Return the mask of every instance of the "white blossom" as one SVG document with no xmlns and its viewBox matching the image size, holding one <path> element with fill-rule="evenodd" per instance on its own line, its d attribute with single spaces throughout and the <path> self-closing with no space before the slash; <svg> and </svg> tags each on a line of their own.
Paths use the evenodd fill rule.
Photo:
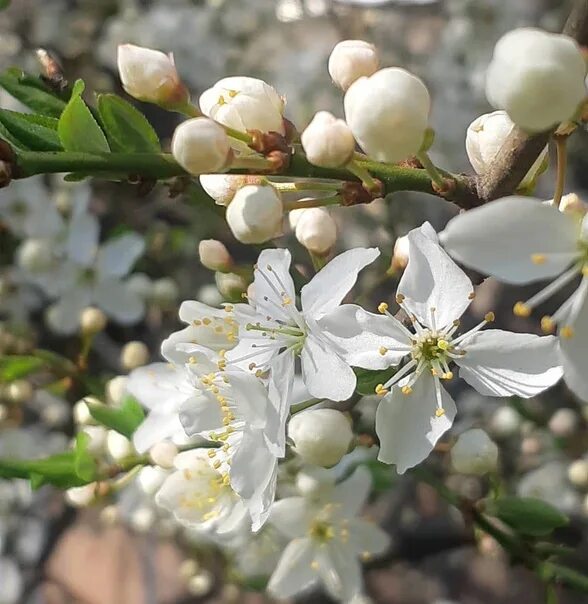
<svg viewBox="0 0 588 604">
<path fill-rule="evenodd" d="M 344 166 L 352 159 L 355 148 L 355 139 L 349 127 L 344 120 L 335 118 L 331 113 L 324 111 L 318 111 L 301 135 L 301 142 L 308 161 L 315 165 L 330 168 L 335 168 Z"/>
<path fill-rule="evenodd" d="M 232 159 L 233 155 L 228 136 L 223 128 L 213 120 L 203 117 L 197 117 L 185 121 L 175 129 L 171 145 L 171 151 L 176 161 L 189 173 L 193 175 L 199 175 L 209 172 L 221 172 L 228 168 Z"/>
<path fill-rule="evenodd" d="M 119 73 L 123 87 L 130 96 L 142 101 L 154 103 L 166 107 L 177 107 L 188 102 L 189 95 L 177 72 L 172 55 L 167 55 L 160 51 L 129 44 L 123 44 L 118 47 L 117 61 Z"/>
<path fill-rule="evenodd" d="M 289 598 L 321 583 L 331 597 L 341 602 L 349 602 L 362 591 L 363 587 L 360 559 L 366 561 L 386 551 L 389 546 L 389 536 L 376 525 L 366 520 L 356 517 L 366 501 L 371 485 L 369 470 L 360 466 L 349 478 L 324 493 L 318 498 L 292 497 L 280 500 L 273 505 L 270 520 L 274 527 L 291 540 L 284 550 L 267 588 L 271 595 L 278 598 Z"/>
<path fill-rule="evenodd" d="M 508 32 L 497 42 L 486 76 L 486 95 L 490 104 L 496 108 L 505 110 L 516 125 L 531 132 L 545 130 L 561 122 L 572 119 L 579 105 L 586 96 L 585 78 L 586 74 L 586 64 L 580 48 L 574 40 L 566 35 L 550 33 L 535 28 L 520 28 Z"/>
<path fill-rule="evenodd" d="M 201 110 L 205 115 L 226 126 L 242 132 L 249 130 L 259 130 L 263 132 L 275 131 L 281 134 L 285 132 L 283 120 L 284 101 L 272 86 L 261 80 L 254 78 L 242 76 L 234 76 L 221 79 L 211 88 L 202 93 L 199 100 Z"/>
<path fill-rule="evenodd" d="M 409 262 L 399 284 L 396 300 L 409 318 L 414 331 L 410 330 L 387 310 L 389 305 L 383 303 L 378 307 L 383 316 L 369 313 L 358 307 L 356 317 L 360 328 L 355 330 L 348 326 L 337 335 L 346 339 L 349 353 L 345 358 L 351 365 L 376 370 L 393 366 L 406 359 L 405 364 L 385 384 L 380 384 L 376 390 L 380 394 L 387 394 L 379 404 L 376 416 L 376 428 L 381 444 L 379 460 L 397 465 L 397 472 L 402 473 L 425 459 L 441 436 L 450 428 L 456 413 L 455 403 L 440 382 L 454 378 L 450 364 L 458 365 L 461 378 L 483 395 L 532 397 L 557 382 L 562 374 L 557 357 L 557 340 L 551 336 L 541 337 L 529 334 L 518 334 L 500 330 L 479 331 L 494 319 L 493 313 L 488 313 L 483 321 L 468 332 L 457 335 L 461 317 L 471 302 L 474 294 L 472 284 L 465 274 L 438 245 L 436 234 L 428 222 L 409 233 Z"/>
<path fill-rule="evenodd" d="M 482 115 L 474 120 L 467 129 L 466 138 L 466 150 L 471 164 L 477 174 L 484 174 L 497 159 L 502 146 L 512 131 L 515 125 L 505 111 L 497 111 Z M 532 185 L 547 161 L 548 147 L 546 146 L 518 186 L 522 188 Z"/>
<path fill-rule="evenodd" d="M 452 219 L 439 238 L 449 253 L 459 262 L 511 284 L 523 284 L 552 279 L 551 283 L 525 302 L 518 302 L 513 310 L 520 316 L 529 316 L 533 310 L 574 280 L 581 277 L 577 288 L 552 316 L 543 316 L 541 323 L 544 330 L 550 332 L 559 326 L 561 360 L 564 370 L 564 378 L 569 387 L 582 399 L 588 400 L 588 357 L 585 353 L 585 346 L 588 336 L 588 216 L 573 205 L 570 211 L 562 212 L 552 205 L 530 198 L 513 196 L 492 202 Z"/>
<path fill-rule="evenodd" d="M 304 383 L 312 397 L 345 400 L 353 394 L 356 383 L 355 373 L 344 359 L 346 350 L 330 336 L 331 326 L 352 323 L 355 306 L 340 305 L 345 296 L 354 285 L 360 270 L 376 259 L 380 252 L 376 249 L 356 248 L 343 253 L 332 260 L 300 291 L 300 311 L 297 306 L 294 284 L 290 272 L 291 254 L 285 249 L 264 250 L 258 258 L 249 304 L 239 304 L 234 307 L 235 318 L 239 324 L 239 344 L 227 353 L 227 360 L 263 375 L 267 370 L 271 371 L 270 389 L 274 388 L 284 396 L 281 400 L 288 399 L 294 378 L 295 358 L 300 356 Z M 278 411 L 281 421 L 285 423 L 288 407 L 283 405 Z M 351 307 L 353 313 L 346 312 Z"/>
<path fill-rule="evenodd" d="M 345 40 L 338 43 L 333 49 L 329 57 L 328 64 L 328 71 L 334 83 L 340 88 L 345 91 L 360 77 L 369 76 L 376 72 L 379 66 L 379 57 L 375 46 L 363 40 Z"/>
<path fill-rule="evenodd" d="M 394 67 L 380 70 L 370 77 L 361 77 L 352 84 L 346 93 L 344 101 L 346 120 L 355 138 L 364 151 L 374 160 L 396 163 L 416 154 L 421 148 L 427 127 L 430 108 L 430 98 L 427 88 L 419 78 L 403 69 Z"/>
</svg>

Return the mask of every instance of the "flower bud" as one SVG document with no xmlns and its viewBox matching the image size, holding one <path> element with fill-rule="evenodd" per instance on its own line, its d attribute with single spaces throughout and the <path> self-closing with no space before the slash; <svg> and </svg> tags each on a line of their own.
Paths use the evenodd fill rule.
<svg viewBox="0 0 588 604">
<path fill-rule="evenodd" d="M 204 117 L 190 119 L 180 124 L 176 129 L 172 138 L 171 149 L 173 155 L 177 162 L 188 172 L 193 175 L 198 175 L 208 172 L 224 171 L 229 165 L 233 155 L 228 136 L 223 128 L 212 120 Z"/>
<path fill-rule="evenodd" d="M 588 461 L 583 459 L 577 459 L 569 465 L 567 473 L 569 481 L 575 486 L 582 489 L 588 488 Z"/>
<path fill-rule="evenodd" d="M 189 93 L 180 78 L 175 67 L 172 55 L 167 55 L 162 52 L 129 44 L 123 44 L 118 47 L 118 54 L 117 61 L 120 78 L 124 89 L 131 96 L 139 100 L 156 104 L 169 108 L 182 106 L 189 101 Z"/>
<path fill-rule="evenodd" d="M 206 596 L 213 588 L 214 580 L 212 575 L 209 571 L 203 570 L 197 574 L 190 578 L 187 585 L 188 592 L 194 597 L 199 598 Z"/>
<path fill-rule="evenodd" d="M 387 68 L 378 71 L 370 77 L 361 77 L 352 84 L 346 93 L 344 101 L 346 120 L 355 138 L 366 153 L 375 160 L 394 163 L 416 154 L 420 149 L 426 133 L 430 108 L 430 98 L 427 88 L 419 78 L 401 68 Z"/>
<path fill-rule="evenodd" d="M 89 506 L 96 499 L 96 482 L 78 487 L 73 487 L 65 491 L 65 499 L 71 506 L 80 508 Z"/>
<path fill-rule="evenodd" d="M 320 111 L 314 117 L 301 136 L 301 142 L 309 162 L 315 165 L 328 168 L 342 167 L 352 159 L 355 147 L 355 140 L 351 131 L 345 121 L 334 117 L 330 112 Z"/>
<path fill-rule="evenodd" d="M 45 239 L 29 238 L 24 241 L 17 250 L 17 262 L 20 267 L 26 271 L 33 273 L 42 273 L 52 267 L 54 263 L 54 245 L 52 241 Z"/>
<path fill-rule="evenodd" d="M 164 308 L 168 308 L 174 305 L 178 298 L 179 294 L 178 286 L 174 280 L 168 277 L 164 277 L 154 281 L 152 285 L 151 296 L 154 303 Z"/>
<path fill-rule="evenodd" d="M 103 404 L 98 399 L 92 396 L 87 396 L 75 403 L 73 410 L 73 414 L 74 420 L 77 424 L 81 426 L 93 423 L 95 423 L 90 412 L 89 408 L 88 403 L 97 404 Z"/>
<path fill-rule="evenodd" d="M 123 368 L 129 371 L 146 364 L 149 360 L 149 351 L 147 347 L 144 343 L 137 341 L 130 341 L 122 349 L 120 357 L 120 363 Z"/>
<path fill-rule="evenodd" d="M 106 383 L 105 390 L 108 403 L 114 406 L 119 406 L 127 395 L 126 385 L 127 387 L 128 376 L 120 375 L 111 379 Z"/>
<path fill-rule="evenodd" d="M 178 453 L 178 448 L 174 443 L 167 441 L 162 441 L 155 444 L 149 451 L 149 455 L 152 463 L 164 469 L 168 469 L 172 468 L 174 464 L 174 460 Z"/>
<path fill-rule="evenodd" d="M 508 406 L 502 406 L 495 411 L 491 419 L 490 425 L 492 434 L 497 438 L 507 438 L 513 436 L 518 433 L 521 427 L 521 417 L 516 410 Z"/>
<path fill-rule="evenodd" d="M 221 205 L 228 206 L 232 200 L 237 190 L 249 184 L 261 184 L 265 181 L 265 177 L 252 175 L 234 175 L 212 174 L 200 175 L 199 181 L 201 185 L 207 194 L 214 199 L 217 205 Z"/>
<path fill-rule="evenodd" d="M 82 432 L 88 436 L 88 450 L 90 453 L 97 454 L 103 452 L 106 445 L 107 429 L 102 426 L 90 426 L 92 425 L 83 427 Z"/>
<path fill-rule="evenodd" d="M 471 164 L 477 174 L 484 174 L 496 160 L 503 145 L 515 126 L 505 111 L 496 111 L 492 113 L 482 115 L 474 120 L 467 129 L 466 138 L 466 150 Z M 547 157 L 548 147 L 546 146 L 521 182 L 519 186 L 523 188 L 531 185 L 540 172 Z"/>
<path fill-rule="evenodd" d="M 227 273 L 217 272 L 215 275 L 215 280 L 218 290 L 225 299 L 238 299 L 247 288 L 247 282 L 242 276 L 231 272 Z"/>
<path fill-rule="evenodd" d="M 155 522 L 156 518 L 154 510 L 148 507 L 140 507 L 133 512 L 130 518 L 130 524 L 133 529 L 139 533 L 146 533 L 150 531 Z"/>
<path fill-rule="evenodd" d="M 379 57 L 375 46 L 362 40 L 345 40 L 338 43 L 334 48 L 328 60 L 328 71 L 334 83 L 345 92 L 358 78 L 365 76 L 370 76 L 376 72 L 379 66 Z"/>
<path fill-rule="evenodd" d="M 168 472 L 160 467 L 146 466 L 139 471 L 137 479 L 139 486 L 144 493 L 150 495 L 155 495 L 169 474 Z"/>
<path fill-rule="evenodd" d="M 407 267 L 409 259 L 409 241 L 407 236 L 401 236 L 396 239 L 394 244 L 392 260 L 391 259 L 390 271 L 393 273 L 404 270 Z"/>
<path fill-rule="evenodd" d="M 118 461 L 130 456 L 135 452 L 133 445 L 130 440 L 121 434 L 113 430 L 109 430 L 106 437 L 106 448 L 109 454 L 114 460 Z"/>
<path fill-rule="evenodd" d="M 579 46 L 572 38 L 562 34 L 555 34 L 532 28 L 520 28 L 508 32 L 497 42 L 486 76 L 486 96 L 492 106 L 506 111 L 515 124 L 530 132 L 546 130 L 561 122 L 572 119 L 586 95 L 585 77 L 586 65 Z"/>
<path fill-rule="evenodd" d="M 237 191 L 226 212 L 226 220 L 235 238 L 241 242 L 249 244 L 256 243 L 262 243 L 282 234 L 283 204 L 280 195 L 272 185 L 247 185 Z"/>
<path fill-rule="evenodd" d="M 200 261 L 203 266 L 211 270 L 223 272 L 229 271 L 233 264 L 233 260 L 225 245 L 220 241 L 212 239 L 200 241 L 198 249 Z"/>
<path fill-rule="evenodd" d="M 326 255 L 336 243 L 337 233 L 336 223 L 325 208 L 309 208 L 302 210 L 302 214 L 298 218 L 296 222 L 295 233 L 297 240 L 307 249 L 311 252 L 318 255 Z"/>
<path fill-rule="evenodd" d="M 293 416 L 288 425 L 288 435 L 293 442 L 297 454 L 306 462 L 320 466 L 329 467 L 335 465 L 347 452 L 353 438 L 353 434 L 350 423 L 342 413 L 333 409 L 316 409 L 302 412 Z"/>
<path fill-rule="evenodd" d="M 470 429 L 460 435 L 457 441 L 451 450 L 451 461 L 454 469 L 458 472 L 466 474 L 472 474 L 481 476 L 485 474 L 496 470 L 498 462 L 498 448 L 483 430 L 479 429 Z"/>
<path fill-rule="evenodd" d="M 107 318 L 103 311 L 95 307 L 87 307 L 82 312 L 80 316 L 80 326 L 82 334 L 87 335 L 92 335 L 100 332 L 105 329 L 107 322 Z"/>
<path fill-rule="evenodd" d="M 273 87 L 261 80 L 249 77 L 239 76 L 223 78 L 200 96 L 199 103 L 202 112 L 209 117 L 226 126 L 239 131 L 258 130 L 265 132 L 275 131 L 281 134 L 285 133 L 283 118 L 284 101 Z"/>
<path fill-rule="evenodd" d="M 559 408 L 550 418 L 548 425 L 549 429 L 554 436 L 565 438 L 570 436 L 577 430 L 579 423 L 579 417 L 571 408 Z"/>
<path fill-rule="evenodd" d="M 6 386 L 5 392 L 5 396 L 8 401 L 13 404 L 18 405 L 22 404 L 30 400 L 33 396 L 34 392 L 33 388 L 29 382 L 23 379 L 16 379 Z"/>
</svg>

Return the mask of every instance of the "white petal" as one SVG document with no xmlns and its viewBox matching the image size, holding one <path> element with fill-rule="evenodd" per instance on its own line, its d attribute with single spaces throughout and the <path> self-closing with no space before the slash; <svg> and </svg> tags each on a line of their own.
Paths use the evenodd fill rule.
<svg viewBox="0 0 588 604">
<path fill-rule="evenodd" d="M 115 278 L 100 281 L 96 284 L 94 292 L 94 300 L 97 306 L 116 321 L 124 325 L 128 325 L 138 322 L 144 314 L 145 308 L 144 301 L 125 283 Z"/>
<path fill-rule="evenodd" d="M 313 519 L 315 512 L 307 499 L 303 497 L 289 497 L 275 502 L 271 509 L 270 522 L 283 534 L 290 539 L 294 539 L 307 534 L 309 526 Z"/>
<path fill-rule="evenodd" d="M 398 293 L 406 297 L 404 305 L 422 323 L 430 327 L 432 322 L 430 309 L 435 308 L 435 321 L 437 328 L 446 327 L 461 316 L 470 303 L 469 297 L 473 291 L 472 283 L 462 270 L 455 264 L 447 254 L 427 233 L 423 234 L 422 227 L 408 232 L 409 248 L 409 262 L 398 286 Z"/>
<path fill-rule="evenodd" d="M 363 581 L 361 567 L 356 557 L 350 548 L 338 543 L 329 542 L 327 546 L 316 549 L 316 561 L 318 565 L 318 573 L 327 591 L 331 596 L 339 601 L 348 602 L 363 589 Z"/>
<path fill-rule="evenodd" d="M 99 223 L 96 217 L 90 214 L 81 212 L 74 213 L 69 226 L 66 247 L 68 256 L 79 265 L 87 267 L 93 264 L 98 248 L 99 228 Z"/>
<path fill-rule="evenodd" d="M 454 258 L 465 265 L 509 283 L 520 284 L 554 277 L 563 271 L 577 254 L 577 242 L 580 229 L 573 217 L 535 199 L 514 196 L 495 201 L 461 214 L 451 220 L 440 235 L 440 239 L 445 248 Z M 545 256 L 543 263 L 533 263 L 532 257 L 535 253 Z"/>
<path fill-rule="evenodd" d="M 259 428 L 265 425 L 269 403 L 267 391 L 260 379 L 245 371 L 230 370 L 224 372 L 224 378 L 228 380 L 231 391 L 239 416 L 244 419 L 248 427 L 254 427 Z"/>
<path fill-rule="evenodd" d="M 334 491 L 333 498 L 341 507 L 342 514 L 346 517 L 352 517 L 357 515 L 361 510 L 368 498 L 372 485 L 372 479 L 369 471 L 364 465 L 359 465 L 351 476 L 336 486 Z"/>
<path fill-rule="evenodd" d="M 97 260 L 97 270 L 102 274 L 114 277 L 122 277 L 128 274 L 136 261 L 144 251 L 145 246 L 144 239 L 136 233 L 127 233 L 110 240 L 102 245 L 98 251 Z"/>
<path fill-rule="evenodd" d="M 353 394 L 356 384 L 356 376 L 348 364 L 335 352 L 333 348 L 318 339 L 312 332 L 306 337 L 301 354 L 301 360 L 303 380 L 310 394 L 317 398 L 327 398 L 334 401 L 346 400 Z"/>
<path fill-rule="evenodd" d="M 135 369 L 129 374 L 126 384 L 127 391 L 139 401 L 145 408 L 161 412 L 172 413 L 177 412 L 180 404 L 193 393 L 192 388 L 188 381 L 183 368 L 166 363 L 154 363 Z"/>
<path fill-rule="evenodd" d="M 309 588 L 318 578 L 311 565 L 314 559 L 314 548 L 311 540 L 306 538 L 292 540 L 285 549 L 268 583 L 267 590 L 274 598 L 288 598 Z"/>
<path fill-rule="evenodd" d="M 380 253 L 377 248 L 354 248 L 339 255 L 332 260 L 314 276 L 312 280 L 301 289 L 301 304 L 304 313 L 309 316 L 318 319 L 338 306 L 354 285 L 361 270 L 376 259 Z"/>
<path fill-rule="evenodd" d="M 55 304 L 50 307 L 47 312 L 47 321 L 51 329 L 55 332 L 61 334 L 68 335 L 72 334 L 79 328 L 80 312 L 90 304 L 90 297 L 89 292 L 85 289 L 75 289 L 67 293 Z"/>
<path fill-rule="evenodd" d="M 562 374 L 558 352 L 557 339 L 551 335 L 542 337 L 531 334 L 522 334 L 499 330 L 485 330 L 475 334 L 463 343 L 466 354 L 455 361 L 460 367 L 460 376 L 483 395 L 504 397 L 515 395 L 527 398 L 534 396 L 553 385 L 561 378 Z"/>
<path fill-rule="evenodd" d="M 394 387 L 391 392 L 383 398 L 378 407 L 376 415 L 376 431 L 380 440 L 380 450 L 378 458 L 385 463 L 396 464 L 398 473 L 402 474 L 408 469 L 413 467 L 426 459 L 439 439 L 451 426 L 456 414 L 455 403 L 449 394 L 441 387 L 442 403 L 445 412 L 441 417 L 436 416 L 437 403 L 433 378 L 425 373 L 414 383 L 412 394 L 404 395 L 399 387 Z"/>
<path fill-rule="evenodd" d="M 349 544 L 358 555 L 366 552 L 372 555 L 378 555 L 386 552 L 390 545 L 390 536 L 375 523 L 362 519 L 355 519 L 349 525 Z"/>
<path fill-rule="evenodd" d="M 133 435 L 133 443 L 137 452 L 141 454 L 147 451 L 158 442 L 171 438 L 175 435 L 183 432 L 182 425 L 177 414 L 170 414 L 155 412 L 151 412 L 136 430 Z"/>
<path fill-rule="evenodd" d="M 588 354 L 587 350 L 588 344 L 588 296 L 585 292 L 588 288 L 588 279 L 584 277 L 582 285 L 576 295 L 581 296 L 581 303 L 572 317 L 573 337 L 567 338 L 560 337 L 561 360 L 564 371 L 564 379 L 569 388 L 582 400 L 588 402 Z"/>
<path fill-rule="evenodd" d="M 218 402 L 212 394 L 213 393 L 197 393 L 184 400 L 180 406 L 178 411 L 179 415 L 179 420 L 186 434 L 191 437 L 196 435 L 203 434 L 209 431 L 221 428 L 223 417 L 220 411 L 220 406 Z"/>
<path fill-rule="evenodd" d="M 291 403 L 291 394 L 295 376 L 295 360 L 293 355 L 289 353 L 282 353 L 272 361 L 271 377 L 268 386 L 268 394 L 273 410 L 268 410 L 265 432 L 268 443 L 276 455 L 283 456 L 285 451 L 286 439 L 286 425 Z M 311 398 L 309 393 L 306 399 Z"/>
</svg>

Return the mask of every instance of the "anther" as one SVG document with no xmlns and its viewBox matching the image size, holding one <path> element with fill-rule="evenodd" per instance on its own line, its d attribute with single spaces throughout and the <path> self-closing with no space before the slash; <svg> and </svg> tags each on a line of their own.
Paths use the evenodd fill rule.
<svg viewBox="0 0 588 604">
<path fill-rule="evenodd" d="M 388 352 L 388 348 L 381 346 L 378 351 L 379 351 L 379 354 L 383 356 Z"/>
<path fill-rule="evenodd" d="M 494 321 L 495 319 L 495 315 L 493 311 L 489 312 L 484 316 L 484 320 L 489 323 Z"/>
<path fill-rule="evenodd" d="M 574 337 L 574 332 L 573 328 L 569 325 L 566 325 L 560 328 L 559 334 L 562 338 L 567 339 Z"/>
<path fill-rule="evenodd" d="M 405 298 L 406 297 L 402 294 L 398 293 L 395 298 L 397 303 L 400 304 L 401 304 L 404 302 Z"/>
<path fill-rule="evenodd" d="M 541 265 L 545 263 L 547 259 L 545 255 L 540 253 L 536 253 L 531 255 L 531 259 L 532 263 L 537 265 Z"/>
<path fill-rule="evenodd" d="M 385 302 L 381 302 L 378 306 L 378 310 L 381 314 L 385 314 L 387 311 L 389 307 L 389 305 Z"/>
<path fill-rule="evenodd" d="M 476 294 L 472 291 L 468 296 L 469 301 L 474 299 Z"/>
<path fill-rule="evenodd" d="M 547 315 L 541 318 L 541 328 L 544 333 L 553 333 L 555 330 L 555 321 L 549 316 Z"/>
<path fill-rule="evenodd" d="M 445 415 L 445 410 L 442 408 L 437 408 L 435 412 L 436 417 L 441 417 Z"/>
<path fill-rule="evenodd" d="M 378 384 L 375 389 L 375 394 L 380 395 L 378 396 L 383 396 L 389 392 L 384 386 L 383 384 Z"/>
<path fill-rule="evenodd" d="M 413 391 L 411 387 L 409 386 L 404 386 L 403 388 L 402 386 L 401 392 L 406 395 L 410 395 Z"/>
<path fill-rule="evenodd" d="M 523 302 L 517 302 L 513 308 L 513 313 L 517 316 L 525 318 L 531 316 L 531 309 L 528 305 Z"/>
<path fill-rule="evenodd" d="M 449 371 L 440 376 L 445 380 L 449 380 L 453 379 L 454 376 L 453 372 Z"/>
</svg>

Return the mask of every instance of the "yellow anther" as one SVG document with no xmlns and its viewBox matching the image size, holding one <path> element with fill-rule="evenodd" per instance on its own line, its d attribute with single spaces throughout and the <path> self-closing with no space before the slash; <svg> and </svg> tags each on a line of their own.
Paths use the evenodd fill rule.
<svg viewBox="0 0 588 604">
<path fill-rule="evenodd" d="M 397 303 L 400 304 L 401 304 L 404 302 L 405 298 L 406 297 L 402 294 L 398 293 L 395 298 Z"/>
<path fill-rule="evenodd" d="M 559 334 L 561 338 L 568 339 L 574 337 L 574 332 L 573 328 L 569 325 L 565 325 L 560 329 Z"/>
<path fill-rule="evenodd" d="M 468 299 L 471 300 L 473 300 L 475 298 L 475 294 L 476 295 L 474 291 L 473 291 L 468 295 Z"/>
<path fill-rule="evenodd" d="M 379 349 L 379 354 L 383 356 L 388 352 L 388 348 L 381 346 Z"/>
<path fill-rule="evenodd" d="M 291 298 L 287 296 L 283 296 L 282 303 L 283 306 L 287 306 L 293 303 Z"/>
<path fill-rule="evenodd" d="M 460 324 L 461 323 L 459 319 L 457 319 L 452 322 L 453 326 L 458 327 Z"/>
<path fill-rule="evenodd" d="M 223 485 L 228 486 L 230 483 L 230 476 L 227 474 L 225 474 L 222 479 Z"/>
<path fill-rule="evenodd" d="M 310 565 L 311 568 L 316 571 L 317 570 L 319 569 L 319 565 L 318 561 L 314 560 L 313 560 Z"/>
<path fill-rule="evenodd" d="M 450 345 L 448 341 L 443 339 L 439 339 L 437 342 L 437 347 L 441 350 L 445 351 L 449 349 Z"/>
<path fill-rule="evenodd" d="M 453 372 L 449 371 L 440 376 L 445 380 L 449 380 L 453 379 L 454 376 Z"/>
<path fill-rule="evenodd" d="M 384 386 L 383 384 L 378 384 L 375 389 L 375 393 L 380 396 L 383 396 L 389 392 Z"/>
<path fill-rule="evenodd" d="M 495 319 L 495 315 L 493 311 L 486 313 L 485 317 L 484 315 L 484 320 L 489 323 L 494 321 Z"/>
<path fill-rule="evenodd" d="M 216 455 L 216 451 L 213 449 L 209 449 L 207 453 L 207 454 L 209 457 L 210 458 L 214 458 Z"/>
<path fill-rule="evenodd" d="M 214 327 L 214 331 L 217 333 L 222 333 L 224 329 L 222 325 L 221 325 Z"/>
<path fill-rule="evenodd" d="M 402 386 L 401 392 L 406 395 L 410 395 L 413 391 L 411 387 L 409 386 L 404 386 L 403 388 Z"/>
<path fill-rule="evenodd" d="M 227 303 L 224 307 L 225 312 L 232 312 L 234 307 L 232 305 L 228 304 Z"/>
<path fill-rule="evenodd" d="M 522 317 L 529 317 L 531 314 L 531 309 L 528 305 L 523 302 L 518 302 L 514 305 L 513 309 L 513 313 L 517 316 Z"/>
<path fill-rule="evenodd" d="M 189 469 L 184 469 L 183 471 L 183 475 L 186 480 L 191 480 L 192 476 L 192 474 Z"/>
<path fill-rule="evenodd" d="M 441 417 L 445 415 L 445 410 L 442 408 L 437 408 L 435 412 L 436 417 Z"/>
<path fill-rule="evenodd" d="M 190 364 L 196 364 L 197 360 L 196 357 L 192 356 L 190 356 L 189 359 L 188 358 Z"/>
<path fill-rule="evenodd" d="M 361 557 L 362 561 L 366 562 L 372 559 L 372 554 L 368 551 L 364 551 L 361 553 Z"/>
<path fill-rule="evenodd" d="M 531 255 L 531 260 L 533 264 L 540 265 L 544 264 L 546 262 L 547 258 L 544 254 L 536 253 Z"/>
<path fill-rule="evenodd" d="M 549 316 L 547 315 L 541 318 L 541 328 L 544 333 L 553 333 L 555 330 L 555 325 L 556 327 L 555 321 Z"/>
<path fill-rule="evenodd" d="M 239 91 L 235 90 L 229 90 L 228 92 L 228 96 L 231 98 L 233 98 L 239 94 Z"/>
<path fill-rule="evenodd" d="M 216 460 L 213 464 L 213 468 L 215 469 L 219 469 L 222 464 L 223 463 L 219 460 Z"/>
<path fill-rule="evenodd" d="M 438 371 L 434 368 L 431 368 L 431 372 L 432 376 L 436 377 L 437 376 L 439 375 Z"/>
<path fill-rule="evenodd" d="M 381 302 L 378 306 L 378 310 L 381 314 L 385 314 L 387 311 L 389 307 L 389 305 L 385 302 Z"/>
<path fill-rule="evenodd" d="M 588 264 L 584 264 L 582 268 L 582 274 L 584 277 L 588 277 Z"/>
<path fill-rule="evenodd" d="M 203 324 L 205 325 L 209 325 L 211 323 L 211 319 L 207 318 L 203 318 L 202 321 Z"/>
<path fill-rule="evenodd" d="M 199 320 L 195 320 L 191 323 L 195 326 L 200 326 L 202 323 L 203 322 Z"/>
<path fill-rule="evenodd" d="M 218 99 L 217 104 L 221 106 L 225 104 L 226 104 L 226 102 L 223 96 L 221 94 Z"/>
</svg>

